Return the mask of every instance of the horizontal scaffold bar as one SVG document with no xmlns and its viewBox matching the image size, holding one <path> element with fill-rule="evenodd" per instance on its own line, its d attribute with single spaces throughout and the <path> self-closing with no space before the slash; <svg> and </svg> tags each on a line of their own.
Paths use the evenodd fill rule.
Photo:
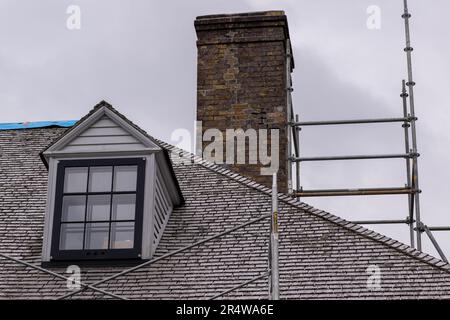
<svg viewBox="0 0 450 320">
<path fill-rule="evenodd" d="M 341 120 L 319 121 L 297 122 L 291 122 L 290 125 L 295 127 L 312 126 L 336 125 L 355 124 L 379 123 L 407 122 L 416 121 L 418 117 L 401 117 L 399 118 L 389 118 L 367 119 L 363 119 Z"/>
<path fill-rule="evenodd" d="M 363 188 L 359 189 L 334 189 L 312 190 L 307 190 L 297 191 L 293 194 L 298 197 L 311 197 L 334 196 L 351 196 L 386 195 L 390 195 L 409 194 L 420 193 L 420 190 L 416 190 L 409 188 Z"/>
<path fill-rule="evenodd" d="M 355 221 L 351 221 L 352 223 L 357 224 L 362 224 L 360 225 L 369 224 L 408 224 L 410 223 L 408 219 L 405 219 L 401 220 L 369 220 Z"/>
<path fill-rule="evenodd" d="M 427 228 L 431 231 L 450 231 L 450 226 L 440 226 L 436 227 L 429 227 Z"/>
<path fill-rule="evenodd" d="M 312 157 L 290 157 L 289 160 L 293 162 L 322 161 L 350 160 L 376 159 L 385 159 L 404 158 L 402 159 L 412 158 L 420 156 L 418 153 L 408 153 L 404 154 L 385 154 L 363 155 L 354 155 L 334 156 Z"/>
</svg>

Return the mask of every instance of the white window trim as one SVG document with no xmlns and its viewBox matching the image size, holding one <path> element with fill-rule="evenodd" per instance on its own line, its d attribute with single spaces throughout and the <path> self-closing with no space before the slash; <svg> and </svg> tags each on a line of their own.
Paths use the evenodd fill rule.
<svg viewBox="0 0 450 320">
<path fill-rule="evenodd" d="M 111 156 L 107 157 L 103 156 L 89 157 L 75 157 L 49 158 L 49 166 L 48 183 L 47 198 L 43 238 L 42 257 L 42 262 L 51 262 L 51 250 L 55 203 L 57 170 L 59 161 L 64 160 L 79 160 L 102 159 L 136 158 L 134 154 L 129 155 L 122 152 L 121 155 Z M 156 158 L 154 153 L 141 156 L 146 159 L 145 172 L 145 191 L 143 213 L 142 239 L 141 256 L 142 259 L 150 259 L 154 251 L 153 244 L 154 205 L 155 192 L 154 188 L 156 176 Z"/>
</svg>

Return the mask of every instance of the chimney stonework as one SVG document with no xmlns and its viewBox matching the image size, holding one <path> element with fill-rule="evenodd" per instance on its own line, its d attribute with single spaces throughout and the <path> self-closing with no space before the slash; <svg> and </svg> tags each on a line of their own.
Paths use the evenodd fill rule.
<svg viewBox="0 0 450 320">
<path fill-rule="evenodd" d="M 197 121 L 202 121 L 202 133 L 209 128 L 219 129 L 223 134 L 224 140 L 226 129 L 272 129 L 279 129 L 279 154 L 278 187 L 281 192 L 288 192 L 287 153 L 287 102 L 286 47 L 289 36 L 287 19 L 283 11 L 270 11 L 253 13 L 200 16 L 194 21 L 197 34 L 198 61 L 197 80 Z M 272 176 L 261 175 L 260 169 L 267 166 L 260 163 L 248 164 L 248 141 L 246 141 L 246 164 L 229 164 L 231 169 L 269 187 L 272 183 Z M 266 153 L 270 153 L 270 135 Z M 202 151 L 205 146 L 210 142 L 202 142 Z"/>
</svg>

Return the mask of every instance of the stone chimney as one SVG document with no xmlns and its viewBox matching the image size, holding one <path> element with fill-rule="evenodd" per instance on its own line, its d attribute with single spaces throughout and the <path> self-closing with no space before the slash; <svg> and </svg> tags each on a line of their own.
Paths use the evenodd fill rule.
<svg viewBox="0 0 450 320">
<path fill-rule="evenodd" d="M 223 133 L 223 153 L 227 152 L 226 129 L 257 130 L 268 129 L 269 144 L 265 152 L 270 156 L 271 149 L 270 138 L 270 129 L 279 129 L 279 147 L 278 187 L 281 192 L 288 192 L 288 167 L 287 124 L 288 120 L 287 99 L 287 61 L 286 52 L 289 36 L 287 18 L 283 11 L 269 11 L 249 13 L 199 16 L 195 21 L 195 27 L 197 34 L 198 61 L 197 82 L 197 121 L 201 121 L 202 126 L 198 133 L 203 133 L 208 129 L 217 129 Z M 250 163 L 249 150 L 257 152 L 258 146 L 249 143 L 249 139 L 245 139 L 245 163 L 227 162 L 229 168 L 271 188 L 272 180 L 271 175 L 261 175 L 261 168 L 269 166 L 262 164 L 258 156 L 257 163 Z M 197 150 L 201 144 L 203 152 L 210 142 L 203 139 L 203 143 L 197 143 Z M 294 64 L 291 56 L 291 70 Z M 239 152 L 239 147 L 233 151 Z M 225 154 L 222 161 L 226 161 Z"/>
</svg>

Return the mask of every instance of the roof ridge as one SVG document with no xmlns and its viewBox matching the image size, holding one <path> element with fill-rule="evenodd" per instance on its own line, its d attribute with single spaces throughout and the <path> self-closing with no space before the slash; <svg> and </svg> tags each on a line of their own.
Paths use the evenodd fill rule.
<svg viewBox="0 0 450 320">
<path fill-rule="evenodd" d="M 446 263 L 440 259 L 411 247 L 404 243 L 359 225 L 346 220 L 323 210 L 316 208 L 286 194 L 282 193 L 278 193 L 278 199 L 285 203 L 300 209 L 309 214 L 316 216 L 333 223 L 366 238 L 370 239 L 406 255 L 444 271 L 450 274 L 450 263 Z M 271 188 L 265 186 L 253 180 L 227 168 L 204 159 L 197 155 L 179 148 L 156 138 L 152 137 L 155 140 L 164 148 L 172 151 L 176 151 L 178 155 L 188 158 L 195 163 L 199 164 L 212 171 L 227 177 L 239 183 L 268 195 L 272 194 Z"/>
</svg>

